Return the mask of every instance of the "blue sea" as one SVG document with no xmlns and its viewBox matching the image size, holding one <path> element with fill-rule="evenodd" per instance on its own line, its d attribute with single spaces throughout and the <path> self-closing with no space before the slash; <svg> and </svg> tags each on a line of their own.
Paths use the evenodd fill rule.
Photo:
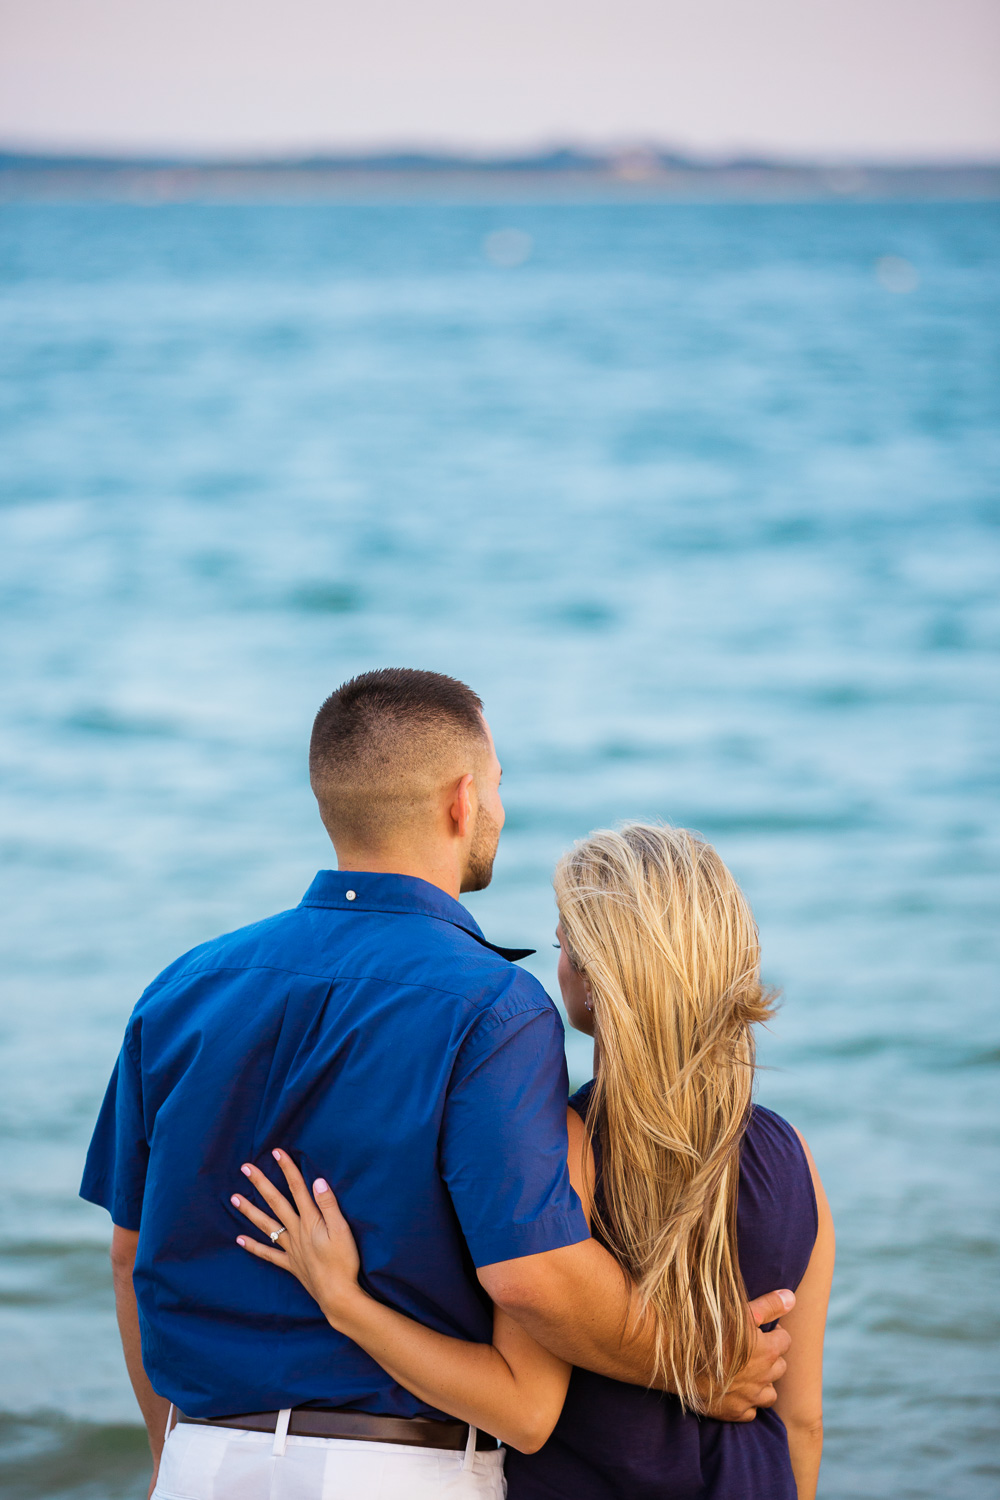
<svg viewBox="0 0 1000 1500">
<path fill-rule="evenodd" d="M 0 573 L 3 1075 L 0 1090 L 0 1488 L 14 1500 L 142 1500 L 145 1447 L 117 1345 L 103 1214 L 75 1197 L 86 1144 L 131 1005 L 153 974 L 190 945 L 295 903 L 330 854 L 308 791 L 305 750 L 314 709 L 350 673 L 389 663 L 457 673 L 482 692 L 504 766 L 508 820 L 492 888 L 469 903 L 493 940 L 538 948 L 528 967 L 554 992 L 552 865 L 588 829 L 633 815 L 701 829 L 741 878 L 760 922 L 767 975 L 786 998 L 762 1046 L 759 1097 L 805 1131 L 830 1191 L 840 1244 L 829 1340 L 824 1500 L 980 1500 L 1000 1493 L 997 1139 L 1000 1121 L 998 691 L 1000 632 L 1000 205 L 987 203 L 477 203 L 19 204 L 0 210 Z M 573 1081 L 589 1076 L 588 1045 L 567 1037 Z"/>
</svg>

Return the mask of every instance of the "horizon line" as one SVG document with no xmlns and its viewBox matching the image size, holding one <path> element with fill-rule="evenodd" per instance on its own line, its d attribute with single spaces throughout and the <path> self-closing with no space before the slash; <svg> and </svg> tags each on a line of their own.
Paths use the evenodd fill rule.
<svg viewBox="0 0 1000 1500">
<path fill-rule="evenodd" d="M 967 154 L 890 156 L 835 153 L 801 153 L 735 148 L 730 151 L 703 151 L 659 143 L 589 145 L 567 142 L 486 150 L 472 146 L 433 146 L 404 142 L 364 148 L 314 147 L 243 151 L 88 148 L 39 147 L 0 137 L 0 168 L 63 168 L 219 170 L 349 169 L 428 171 L 447 169 L 467 171 L 574 171 L 641 175 L 669 171 L 759 170 L 836 172 L 987 171 L 1000 169 L 1000 152 L 992 156 Z"/>
</svg>

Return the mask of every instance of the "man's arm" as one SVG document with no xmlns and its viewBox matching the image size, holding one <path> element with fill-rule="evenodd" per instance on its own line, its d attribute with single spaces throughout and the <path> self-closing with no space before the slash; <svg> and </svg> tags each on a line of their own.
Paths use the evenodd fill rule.
<svg viewBox="0 0 1000 1500">
<path fill-rule="evenodd" d="M 569 1247 L 484 1267 L 478 1275 L 492 1299 L 548 1349 L 570 1363 L 634 1384 L 647 1385 L 653 1382 L 655 1324 L 652 1315 L 639 1316 L 637 1288 L 608 1253 L 592 1239 Z M 783 1372 L 790 1337 L 779 1329 L 770 1334 L 758 1333 L 755 1353 L 724 1401 L 712 1409 L 712 1415 L 730 1421 L 752 1421 L 758 1407 L 772 1405 L 776 1398 L 774 1383 Z M 567 1163 L 572 1185 L 579 1196 L 588 1224 L 591 1220 L 594 1173 L 593 1157 L 580 1116 L 571 1108 L 566 1112 L 569 1147 Z M 790 1292 L 775 1292 L 751 1304 L 751 1314 L 758 1325 L 779 1317 L 795 1304 Z"/>
<path fill-rule="evenodd" d="M 168 1401 L 153 1390 L 142 1364 L 138 1311 L 132 1277 L 139 1237 L 138 1232 L 113 1226 L 111 1257 L 117 1318 L 127 1369 L 136 1398 L 146 1424 L 153 1461 L 153 1478 L 149 1492 L 154 1488 L 163 1444 L 169 1407 Z"/>
<path fill-rule="evenodd" d="M 639 1316 L 637 1291 L 608 1252 L 589 1237 L 581 1200 L 572 1188 L 573 1161 L 567 1164 L 567 1082 L 562 1026 L 550 1002 L 527 976 L 515 971 L 504 999 L 483 1015 L 463 1047 L 453 1073 L 442 1130 L 440 1167 L 481 1281 L 492 1300 L 542 1346 L 566 1361 L 640 1386 L 654 1383 L 655 1327 L 652 1316 Z M 781 1329 L 757 1337 L 756 1352 L 714 1415 L 729 1420 L 752 1420 L 758 1406 L 770 1406 L 777 1397 L 772 1383 L 783 1373 L 788 1337 Z M 789 1292 L 786 1303 L 779 1293 L 753 1306 L 758 1323 L 779 1318 L 795 1301 Z"/>
<path fill-rule="evenodd" d="M 592 1238 L 574 1245 L 479 1268 L 479 1279 L 492 1300 L 548 1350 L 572 1364 L 631 1384 L 650 1385 L 654 1374 L 655 1323 L 651 1314 L 638 1315 L 638 1290 L 609 1253 Z M 758 1332 L 754 1354 L 723 1401 L 710 1414 L 727 1421 L 752 1421 L 758 1407 L 772 1406 L 776 1399 L 775 1383 L 784 1372 L 789 1336 L 780 1326 L 769 1333 Z M 794 1306 L 794 1295 L 787 1291 L 776 1291 L 749 1304 L 757 1325 L 777 1319 Z"/>
</svg>

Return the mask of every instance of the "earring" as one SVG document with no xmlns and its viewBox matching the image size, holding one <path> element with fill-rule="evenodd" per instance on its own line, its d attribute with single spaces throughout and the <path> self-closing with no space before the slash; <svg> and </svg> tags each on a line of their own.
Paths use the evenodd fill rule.
<svg viewBox="0 0 1000 1500">
<path fill-rule="evenodd" d="M 588 997 L 585 1001 L 585 1009 L 589 1012 L 593 1012 L 593 1005 L 591 1000 Z"/>
</svg>

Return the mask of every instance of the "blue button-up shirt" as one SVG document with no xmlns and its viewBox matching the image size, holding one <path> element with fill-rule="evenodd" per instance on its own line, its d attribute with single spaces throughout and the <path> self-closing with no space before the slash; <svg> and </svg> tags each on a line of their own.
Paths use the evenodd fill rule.
<svg viewBox="0 0 1000 1500">
<path fill-rule="evenodd" d="M 249 1256 L 234 1241 L 248 1226 L 229 1201 L 234 1189 L 247 1190 L 239 1164 L 251 1160 L 283 1188 L 271 1149 L 288 1148 L 309 1180 L 327 1177 L 358 1240 L 366 1285 L 378 1298 L 445 1334 L 488 1343 L 492 1313 L 474 1268 L 580 1242 L 589 1232 L 566 1168 L 566 1077 L 561 1020 L 539 983 L 489 946 L 465 907 L 423 880 L 390 874 L 320 872 L 299 907 L 196 948 L 168 968 L 147 990 L 133 1012 L 90 1147 L 81 1195 L 107 1208 L 117 1226 L 140 1231 L 135 1270 L 144 1364 L 154 1388 L 191 1416 L 215 1416 L 310 1404 L 402 1415 L 441 1415 L 391 1380 L 362 1350 L 332 1329 L 296 1279 Z"/>
</svg>

